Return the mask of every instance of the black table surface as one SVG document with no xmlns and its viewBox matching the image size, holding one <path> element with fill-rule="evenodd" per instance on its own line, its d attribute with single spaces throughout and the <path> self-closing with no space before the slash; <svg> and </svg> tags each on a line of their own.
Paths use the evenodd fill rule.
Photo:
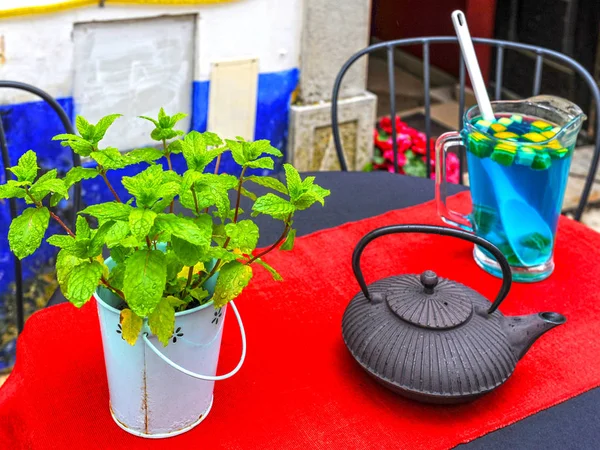
<svg viewBox="0 0 600 450">
<path fill-rule="evenodd" d="M 317 184 L 331 190 L 331 195 L 327 198 L 325 208 L 317 204 L 309 210 L 297 212 L 294 225 L 298 236 L 384 213 L 388 211 L 416 205 L 434 199 L 434 181 L 430 180 L 381 172 L 364 173 L 360 172 L 320 172 L 303 175 L 315 175 Z M 594 389 L 579 396 L 477 439 L 458 447 L 468 449 L 591 449 L 600 448 L 600 389 Z M 260 215 L 255 219 L 261 230 L 259 246 L 268 246 L 282 233 L 282 223 Z M 259 186 L 252 186 L 248 183 L 247 188 L 258 195 L 265 194 L 265 189 Z M 460 186 L 449 186 L 449 195 L 464 189 Z M 241 207 L 249 211 L 248 199 L 242 198 Z M 62 299 L 53 299 L 52 304 L 59 303 Z M 285 176 L 280 173 L 279 178 L 283 181 Z"/>
</svg>

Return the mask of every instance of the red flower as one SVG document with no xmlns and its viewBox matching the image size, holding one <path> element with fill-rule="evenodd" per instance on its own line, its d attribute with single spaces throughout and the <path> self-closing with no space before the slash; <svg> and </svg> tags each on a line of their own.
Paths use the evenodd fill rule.
<svg viewBox="0 0 600 450">
<path fill-rule="evenodd" d="M 392 164 L 392 169 L 393 167 L 394 159 L 393 150 L 389 150 L 384 152 L 383 155 L 384 159 Z M 403 166 L 406 162 L 406 156 L 402 153 L 398 153 L 398 164 L 399 166 Z"/>
<path fill-rule="evenodd" d="M 381 118 L 379 123 L 379 127 L 385 132 L 389 134 L 393 133 L 392 132 L 392 121 L 390 117 L 388 116 L 384 116 L 386 117 Z M 396 117 L 396 128 L 397 130 L 401 127 L 406 125 L 401 121 L 399 117 Z"/>
<path fill-rule="evenodd" d="M 377 148 L 378 148 L 383 152 L 390 150 L 392 150 L 392 139 L 390 138 L 386 141 L 377 140 L 376 143 L 375 141 Z"/>
<path fill-rule="evenodd" d="M 409 126 L 397 117 L 394 124 L 397 132 L 397 140 L 398 163 L 400 173 L 404 173 L 403 167 L 407 164 L 407 159 L 405 155 L 406 151 L 410 150 L 424 162 L 426 162 L 427 152 L 427 139 L 425 134 Z M 394 153 L 392 135 L 392 121 L 390 117 L 384 117 L 379 120 L 378 127 L 374 131 L 374 143 L 383 158 L 383 162 L 379 164 L 373 164 L 373 170 L 386 170 L 390 172 L 394 172 Z M 446 181 L 458 184 L 460 163 L 458 157 L 454 154 L 448 152 L 446 162 Z M 430 166 L 432 170 L 431 178 L 435 178 L 435 139 L 431 138 L 429 143 L 430 147 Z"/>
</svg>

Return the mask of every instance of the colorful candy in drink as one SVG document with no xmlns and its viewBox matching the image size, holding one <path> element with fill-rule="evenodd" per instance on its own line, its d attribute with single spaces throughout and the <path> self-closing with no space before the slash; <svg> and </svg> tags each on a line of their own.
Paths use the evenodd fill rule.
<svg viewBox="0 0 600 450">
<path fill-rule="evenodd" d="M 544 170 L 549 168 L 553 160 L 565 158 L 572 149 L 563 147 L 558 140 L 554 138 L 560 129 L 551 123 L 535 118 L 519 115 L 498 115 L 494 122 L 487 121 L 481 118 L 475 119 L 472 124 L 477 131 L 470 132 L 468 138 L 469 143 L 468 150 L 475 155 L 484 158 L 488 157 L 504 166 L 510 166 L 514 164 L 530 167 L 535 170 Z"/>
<path fill-rule="evenodd" d="M 551 260 L 555 234 L 575 142 L 572 136 L 567 136 L 554 124 L 538 118 L 514 114 L 497 114 L 493 123 L 476 117 L 462 132 L 468 147 L 467 159 L 473 208 L 471 221 L 477 234 L 491 242 L 499 248 L 513 267 L 532 267 L 543 268 Z M 518 242 L 507 239 L 514 229 L 522 229 L 521 217 L 502 214 L 502 205 L 507 205 L 514 197 L 523 203 L 546 223 L 543 230 L 537 230 Z M 521 279 L 536 279 L 537 269 L 530 273 L 525 271 Z M 547 276 L 545 269 L 540 269 L 540 278 Z M 488 259 L 494 258 L 480 249 Z M 551 232 L 551 236 L 547 236 L 547 230 Z"/>
</svg>

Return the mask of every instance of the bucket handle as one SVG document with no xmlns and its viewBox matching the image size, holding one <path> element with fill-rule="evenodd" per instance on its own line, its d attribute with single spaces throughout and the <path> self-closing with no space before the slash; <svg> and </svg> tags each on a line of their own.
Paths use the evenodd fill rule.
<svg viewBox="0 0 600 450">
<path fill-rule="evenodd" d="M 191 377 L 202 380 L 209 381 L 218 381 L 228 379 L 237 373 L 242 366 L 245 360 L 247 347 L 245 330 L 239 313 L 233 301 L 228 302 L 231 306 L 238 322 L 242 341 L 242 351 L 240 359 L 236 367 L 230 372 L 226 374 L 217 376 L 203 375 L 190 371 L 180 366 L 171 360 L 157 349 L 155 345 L 148 339 L 148 332 L 143 333 L 143 338 L 146 344 L 151 350 L 165 362 L 173 368 Z"/>
</svg>

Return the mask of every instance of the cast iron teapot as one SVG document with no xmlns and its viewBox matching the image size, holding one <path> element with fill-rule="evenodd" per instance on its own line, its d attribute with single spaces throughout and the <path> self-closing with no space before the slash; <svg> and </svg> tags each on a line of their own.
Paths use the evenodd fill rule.
<svg viewBox="0 0 600 450">
<path fill-rule="evenodd" d="M 566 318 L 559 313 L 545 312 L 524 316 L 506 317 L 496 309 L 508 294 L 512 281 L 509 264 L 498 248 L 484 239 L 461 230 L 437 226 L 415 225 L 396 225 L 377 229 L 364 236 L 355 248 L 353 256 L 353 271 L 362 290 L 352 299 L 343 316 L 342 327 L 343 338 L 352 355 L 365 370 L 383 385 L 407 397 L 424 402 L 441 404 L 460 403 L 474 399 L 500 386 L 512 374 L 517 363 L 535 341 L 548 330 L 565 322 Z M 439 277 L 432 271 L 426 271 L 420 275 L 401 275 L 385 278 L 367 286 L 360 268 L 361 254 L 368 243 L 377 238 L 388 234 L 414 232 L 452 236 L 470 241 L 488 250 L 498 260 L 503 276 L 501 290 L 492 304 L 477 292 L 457 282 Z"/>
</svg>

